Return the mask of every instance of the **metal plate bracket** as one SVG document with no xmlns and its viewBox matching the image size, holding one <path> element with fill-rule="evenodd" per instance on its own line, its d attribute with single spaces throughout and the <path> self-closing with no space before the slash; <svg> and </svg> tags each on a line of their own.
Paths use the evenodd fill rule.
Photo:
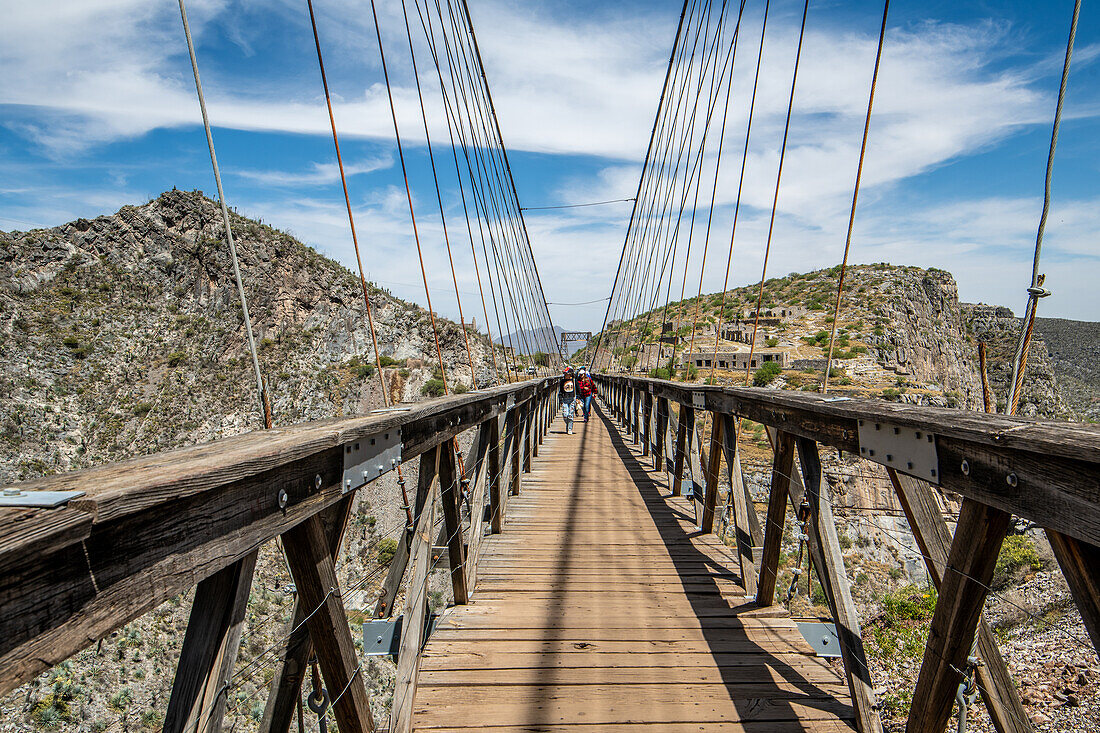
<svg viewBox="0 0 1100 733">
<path fill-rule="evenodd" d="M 798 621 L 796 624 L 801 634 L 814 650 L 819 657 L 841 657 L 841 650 L 839 640 L 834 623 L 828 622 L 808 622 Z"/>
<path fill-rule="evenodd" d="M 362 623 L 363 645 L 363 652 L 365 656 L 390 656 L 397 661 L 401 638 L 403 615 L 392 619 L 376 619 Z M 430 613 L 424 628 L 424 635 L 421 646 L 425 643 L 434 631 L 438 621 L 438 614 Z"/>
<path fill-rule="evenodd" d="M 27 491 L 16 489 L 5 489 L 0 494 L 0 507 L 45 508 L 56 508 L 72 500 L 85 495 L 84 491 L 75 490 L 69 491 Z"/>
<path fill-rule="evenodd" d="M 692 406 L 696 409 L 701 409 L 705 408 L 705 393 L 701 392 L 692 392 Z"/>
<path fill-rule="evenodd" d="M 868 419 L 858 419 L 858 436 L 860 448 L 860 457 L 935 484 L 939 484 L 938 457 L 934 434 L 921 430 Z"/>
<path fill-rule="evenodd" d="M 344 445 L 344 465 L 342 487 L 342 492 L 347 493 L 396 468 L 401 462 L 401 431 L 398 426 L 387 431 L 355 440 Z"/>
</svg>

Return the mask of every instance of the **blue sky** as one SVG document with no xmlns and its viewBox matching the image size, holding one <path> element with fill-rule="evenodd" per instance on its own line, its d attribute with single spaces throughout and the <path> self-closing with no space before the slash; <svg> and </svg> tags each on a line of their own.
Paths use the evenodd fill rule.
<svg viewBox="0 0 1100 733">
<path fill-rule="evenodd" d="M 1072 2 L 895 2 L 891 12 L 851 260 L 936 266 L 955 273 L 962 298 L 1023 308 L 1041 196 L 1050 126 Z M 177 5 L 166 0 L 58 0 L 8 7 L 0 41 L 0 229 L 27 229 L 112 212 L 125 203 L 141 203 L 172 187 L 214 191 Z M 632 197 L 679 13 L 679 3 L 506 2 L 469 0 L 523 206 L 540 206 Z M 283 229 L 351 267 L 354 262 L 304 0 L 195 0 L 188 4 L 229 204 Z M 841 253 L 882 4 L 812 0 L 769 273 L 778 274 L 837 264 Z M 371 278 L 410 300 L 424 301 L 368 5 L 360 0 L 317 0 L 318 21 L 366 267 Z M 1039 314 L 1100 321 L 1093 283 L 1098 272 L 1100 104 L 1100 14 L 1084 5 L 1054 176 L 1054 200 L 1042 262 L 1053 297 L 1044 300 Z M 759 274 L 801 2 L 774 0 L 731 282 L 740 286 Z M 607 297 L 631 207 L 618 205 L 527 213 L 527 224 L 548 298 L 557 304 Z M 445 314 L 457 315 L 420 125 L 399 2 L 381 0 L 379 7 L 429 270 L 434 305 Z M 744 124 L 763 0 L 749 0 L 738 54 L 715 228 L 703 291 L 720 288 Z M 460 294 L 469 314 L 478 290 L 459 231 L 457 190 L 447 177 L 443 200 L 459 255 Z M 572 329 L 599 328 L 604 306 L 550 306 L 557 325 Z M 429 102 L 433 143 L 446 137 L 439 102 Z M 422 66 L 424 89 L 439 91 Z"/>
</svg>

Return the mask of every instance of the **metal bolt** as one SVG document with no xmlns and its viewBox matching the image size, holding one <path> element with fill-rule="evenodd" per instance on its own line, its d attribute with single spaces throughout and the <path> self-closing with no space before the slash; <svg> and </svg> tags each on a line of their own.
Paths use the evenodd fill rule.
<svg viewBox="0 0 1100 733">
<path fill-rule="evenodd" d="M 377 466 L 377 469 L 380 474 L 384 472 L 384 466 L 380 464 L 380 465 Z"/>
<path fill-rule="evenodd" d="M 280 509 L 285 509 L 288 503 L 288 495 L 285 489 L 280 489 L 277 498 Z"/>
<path fill-rule="evenodd" d="M 314 481 L 316 489 L 320 489 L 322 485 L 322 478 L 320 474 L 316 474 Z"/>
<path fill-rule="evenodd" d="M 887 454 L 886 459 L 888 462 L 893 460 L 892 454 Z"/>
<path fill-rule="evenodd" d="M 968 476 L 970 472 L 970 468 L 969 464 L 967 460 L 963 460 L 960 467 L 961 471 L 964 476 Z"/>
<path fill-rule="evenodd" d="M 352 486 L 352 481 L 349 477 L 349 479 L 346 479 L 345 483 L 346 487 L 350 489 Z"/>
<path fill-rule="evenodd" d="M 1006 482 L 1009 486 L 1014 487 L 1018 486 L 1018 481 L 1017 477 L 1015 473 L 1009 473 L 1006 477 Z"/>
<path fill-rule="evenodd" d="M 20 490 L 16 489 L 4 489 L 3 494 L 6 497 L 17 497 L 22 495 L 24 493 Z"/>
</svg>

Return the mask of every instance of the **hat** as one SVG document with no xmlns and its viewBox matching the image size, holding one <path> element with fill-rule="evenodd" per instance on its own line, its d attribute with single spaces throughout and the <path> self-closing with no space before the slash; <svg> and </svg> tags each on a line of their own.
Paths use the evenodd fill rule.
<svg viewBox="0 0 1100 733">
<path fill-rule="evenodd" d="M 563 373 L 565 373 L 573 371 L 573 367 L 570 365 L 566 365 L 563 370 Z"/>
</svg>

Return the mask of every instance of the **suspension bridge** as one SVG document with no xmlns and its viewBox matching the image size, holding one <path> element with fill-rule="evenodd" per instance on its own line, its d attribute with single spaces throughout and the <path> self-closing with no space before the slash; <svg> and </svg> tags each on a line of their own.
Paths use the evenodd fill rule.
<svg viewBox="0 0 1100 733">
<path fill-rule="evenodd" d="M 184 2 L 178 0 L 214 173 L 257 387 L 257 429 L 244 435 L 5 487 L 0 512 L 0 692 L 10 692 L 163 603 L 193 589 L 194 599 L 163 722 L 166 733 L 220 731 L 234 692 L 261 675 L 266 687 L 261 731 L 303 730 L 304 710 L 343 731 L 697 731 L 879 731 L 883 724 L 821 463 L 822 450 L 839 450 L 886 474 L 939 593 L 906 725 L 908 732 L 943 731 L 953 713 L 965 729 L 968 708 L 980 697 L 997 731 L 1028 732 L 1033 727 L 982 611 L 1012 515 L 1044 527 L 1091 640 L 1077 642 L 1100 650 L 1100 434 L 1095 426 L 1015 417 L 1036 307 L 1045 292 L 1038 270 L 1045 209 L 1007 414 L 921 407 L 827 393 L 851 231 L 839 275 L 829 355 L 818 394 L 713 383 L 687 383 L 637 376 L 658 364 L 626 363 L 655 327 L 685 322 L 691 247 L 701 247 L 697 299 L 702 293 L 734 73 L 750 10 L 759 10 L 759 49 L 747 72 L 753 82 L 739 168 L 743 180 L 771 3 L 684 0 L 636 197 L 597 204 L 634 202 L 602 329 L 583 351 L 599 389 L 593 416 L 571 436 L 556 428 L 568 333 L 557 344 L 466 0 L 402 1 L 401 14 L 473 390 L 461 393 L 440 346 L 390 74 L 396 54 L 373 19 L 445 396 L 414 404 L 391 404 L 376 339 L 373 346 L 384 408 L 365 416 L 276 426 L 269 384 L 260 367 Z M 403 513 L 392 560 L 342 587 L 335 566 L 358 492 L 380 480 L 393 481 Z M 285 632 L 249 664 L 237 663 L 259 547 L 277 540 L 295 583 Z M 826 622 L 800 627 L 777 598 L 783 536 L 792 529 L 808 551 L 830 614 Z M 743 476 L 738 435 L 745 419 L 765 425 L 772 457 L 767 505 L 759 512 Z M 467 242 L 488 340 L 507 344 L 476 364 L 458 284 Z M 375 328 L 312 1 L 308 11 L 372 338 Z M 367 685 L 364 656 L 374 634 L 397 669 L 383 717 Z M 802 46 L 795 55 L 749 359 L 755 345 Z M 367 585 L 380 589 L 360 649 L 346 601 Z M 854 219 L 889 8 L 883 14 L 851 207 Z M 435 77 L 448 137 L 433 142 L 421 81 Z M 1047 193 L 1078 16 L 1075 4 L 1047 169 Z M 453 170 L 463 214 L 448 223 L 440 178 Z M 437 566 L 445 571 L 451 605 L 432 614 L 430 577 Z M 943 491 L 962 498 L 954 530 L 943 519 Z M 739 187 L 724 270 L 727 287 L 741 193 Z M 688 352 L 703 347 L 697 308 L 691 320 Z"/>
</svg>

